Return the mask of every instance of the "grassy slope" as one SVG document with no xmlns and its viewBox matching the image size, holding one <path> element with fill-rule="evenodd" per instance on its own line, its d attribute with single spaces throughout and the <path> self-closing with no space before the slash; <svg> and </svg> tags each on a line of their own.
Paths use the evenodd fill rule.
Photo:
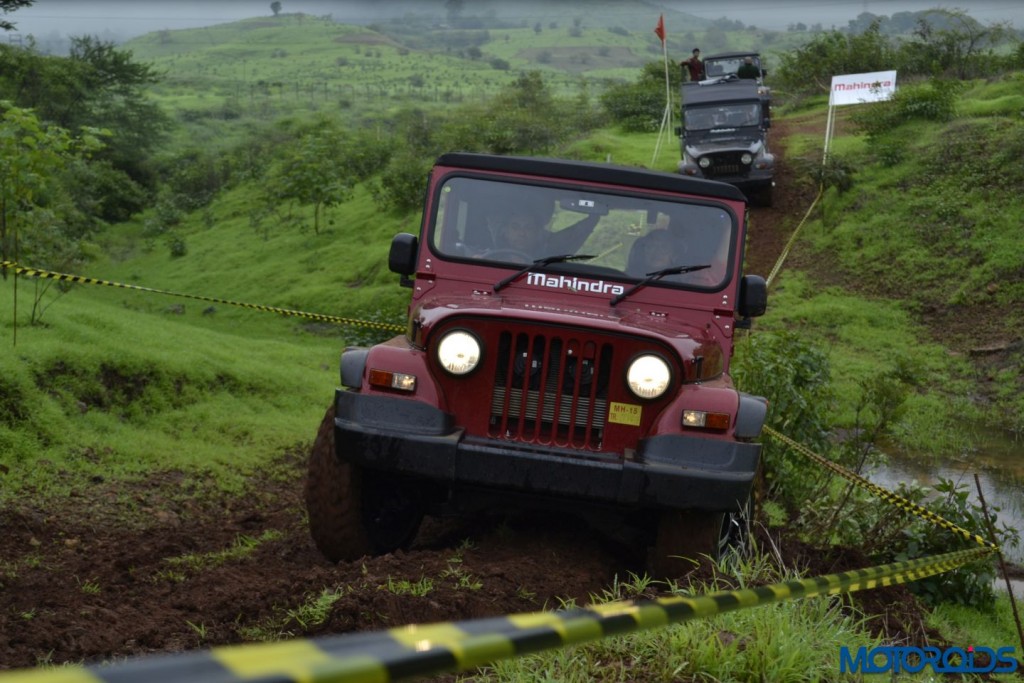
<svg viewBox="0 0 1024 683">
<path fill-rule="evenodd" d="M 813 276 L 831 285 L 824 290 L 804 273 L 783 271 L 768 315 L 761 326 L 794 326 L 832 347 L 842 404 L 840 421 L 850 425 L 858 380 L 879 372 L 891 372 L 902 363 L 913 389 L 899 438 L 906 447 L 957 454 L 971 450 L 970 435 L 952 429 L 965 420 L 1019 433 L 1024 429 L 1024 403 L 1021 399 L 1020 333 L 1024 315 L 1017 303 L 1024 298 L 1024 254 L 1019 247 L 1019 227 L 1024 219 L 1024 199 L 1010 187 L 1021 182 L 1020 164 L 1012 160 L 1024 146 L 1024 127 L 1021 123 L 1019 90 L 1024 74 L 1015 74 L 997 82 L 971 84 L 958 100 L 958 117 L 947 123 L 911 121 L 893 133 L 900 160 L 882 163 L 880 150 L 851 132 L 835 140 L 833 151 L 857 168 L 853 189 L 841 195 L 830 189 L 823 198 L 825 217 L 807 223 L 798 248 L 816 265 Z M 790 155 L 820 160 L 821 140 L 809 134 L 790 140 Z M 1007 346 L 1006 352 L 992 355 L 989 365 L 977 365 L 978 349 Z"/>
</svg>

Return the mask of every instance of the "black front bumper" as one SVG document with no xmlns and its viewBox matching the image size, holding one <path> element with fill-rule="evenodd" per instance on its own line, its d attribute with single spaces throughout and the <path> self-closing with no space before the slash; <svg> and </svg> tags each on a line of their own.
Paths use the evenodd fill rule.
<svg viewBox="0 0 1024 683">
<path fill-rule="evenodd" d="M 634 460 L 624 460 L 616 455 L 540 447 L 512 441 L 468 437 L 455 425 L 451 416 L 431 406 L 411 400 L 339 390 L 336 394 L 335 441 L 339 457 L 369 468 L 423 478 L 453 487 L 468 486 L 580 499 L 637 508 L 661 508 L 733 511 L 749 497 L 760 454 L 760 444 L 709 439 L 679 434 L 661 435 L 641 440 Z"/>
</svg>

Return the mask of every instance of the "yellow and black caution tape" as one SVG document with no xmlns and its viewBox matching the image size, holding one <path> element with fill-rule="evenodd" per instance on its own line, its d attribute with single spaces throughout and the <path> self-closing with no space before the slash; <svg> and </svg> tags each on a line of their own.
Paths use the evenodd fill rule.
<svg viewBox="0 0 1024 683">
<path fill-rule="evenodd" d="M 920 505 L 898 495 L 835 463 L 814 452 L 805 446 L 766 425 L 763 432 L 787 445 L 806 457 L 845 479 L 865 489 L 894 506 L 933 523 L 962 537 L 994 551 L 999 548 L 996 544 L 964 529 Z"/>
<path fill-rule="evenodd" d="M 407 626 L 390 630 L 268 644 L 213 648 L 208 651 L 143 658 L 109 666 L 96 666 L 0 673 L 0 683 L 86 683 L 161 680 L 188 680 L 195 683 L 234 683 L 242 681 L 291 681 L 307 683 L 381 683 L 474 668 L 507 658 L 718 615 L 726 612 L 795 599 L 857 591 L 914 581 L 961 567 L 998 550 L 997 546 L 913 502 L 895 494 L 830 461 L 768 426 L 764 431 L 815 462 L 897 506 L 976 543 L 979 547 L 879 566 L 753 588 L 715 592 L 701 596 L 673 596 L 652 600 L 619 602 L 556 612 L 539 612 L 457 622 Z M 19 267 L 17 272 L 30 276 L 123 287 L 235 305 L 347 324 L 363 322 L 165 291 Z M 4 261 L 0 268 L 17 267 Z"/>
<path fill-rule="evenodd" d="M 676 596 L 640 601 L 624 601 L 556 612 L 539 612 L 463 621 L 401 627 L 385 631 L 267 644 L 213 648 L 209 651 L 144 658 L 110 666 L 74 667 L 0 674 L 0 683 L 87 683 L 161 680 L 197 683 L 235 683 L 254 680 L 305 683 L 382 683 L 454 671 L 463 671 L 508 658 L 709 617 L 731 611 L 796 599 L 850 592 L 912 581 L 955 569 L 992 552 L 990 548 L 973 548 L 931 557 L 747 589 L 721 591 L 694 597 Z"/>
<path fill-rule="evenodd" d="M 364 320 L 307 312 L 205 296 L 171 291 L 77 275 L 55 272 L 41 269 L 22 267 L 13 262 L 3 261 L 0 265 L 0 271 L 10 269 L 18 275 L 43 279 L 48 279 L 79 284 L 100 285 L 159 294 L 240 307 L 292 317 L 299 317 L 317 321 L 343 325 L 364 327 L 386 331 L 404 332 L 405 328 L 398 324 Z"/>
<path fill-rule="evenodd" d="M 807 210 L 790 237 L 772 269 L 766 279 L 766 286 L 770 286 L 774 279 L 777 275 L 792 248 L 801 229 L 808 219 L 824 192 L 824 186 L 820 185 L 818 193 Z"/>
</svg>

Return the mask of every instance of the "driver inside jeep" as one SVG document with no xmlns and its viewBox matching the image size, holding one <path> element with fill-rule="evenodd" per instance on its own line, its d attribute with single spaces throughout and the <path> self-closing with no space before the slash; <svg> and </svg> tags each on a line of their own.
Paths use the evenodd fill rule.
<svg viewBox="0 0 1024 683">
<path fill-rule="evenodd" d="M 598 215 L 588 215 L 574 224 L 556 232 L 549 231 L 545 226 L 545 222 L 533 212 L 520 210 L 512 213 L 498 231 L 495 237 L 495 248 L 489 255 L 520 257 L 524 256 L 532 260 L 552 255 L 575 254 L 592 232 L 599 219 Z"/>
</svg>

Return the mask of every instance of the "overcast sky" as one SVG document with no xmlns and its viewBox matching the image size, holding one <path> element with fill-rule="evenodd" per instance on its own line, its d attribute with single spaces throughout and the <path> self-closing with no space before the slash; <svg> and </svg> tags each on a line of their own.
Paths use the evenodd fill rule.
<svg viewBox="0 0 1024 683">
<path fill-rule="evenodd" d="M 103 35 L 124 39 L 157 30 L 190 28 L 261 16 L 271 16 L 269 0 L 55 0 L 37 0 L 33 6 L 12 13 L 6 17 L 17 25 L 17 33 L 42 37 L 54 32 L 65 35 Z M 1024 0 L 830 0 L 729 0 L 722 2 L 703 0 L 652 1 L 652 16 L 658 6 L 687 12 L 705 18 L 725 17 L 767 29 L 783 29 L 794 23 L 821 24 L 826 28 L 843 27 L 862 11 L 887 16 L 900 11 L 918 11 L 934 7 L 960 7 L 982 22 L 1009 21 L 1017 28 L 1024 28 Z M 410 10 L 443 12 L 443 0 L 416 2 L 394 0 L 281 0 L 283 13 L 331 14 L 340 21 L 363 22 L 371 20 L 370 13 L 383 11 L 385 16 L 398 15 Z M 568 6 L 576 12 L 586 7 L 586 0 L 550 0 L 545 4 L 553 11 L 563 11 Z M 513 15 L 518 1 L 507 0 L 496 6 Z M 473 0 L 464 0 L 467 13 L 472 13 Z"/>
</svg>

